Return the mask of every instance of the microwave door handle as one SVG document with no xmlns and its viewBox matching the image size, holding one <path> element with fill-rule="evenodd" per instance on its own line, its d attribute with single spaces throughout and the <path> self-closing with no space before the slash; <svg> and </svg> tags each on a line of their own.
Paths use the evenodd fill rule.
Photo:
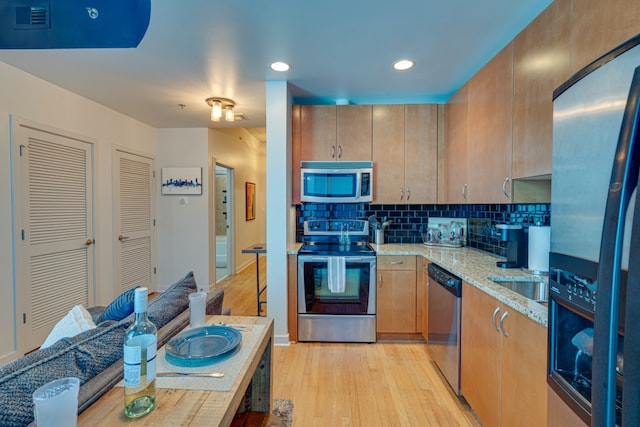
<svg viewBox="0 0 640 427">
<path fill-rule="evenodd" d="M 362 172 L 357 172 L 356 175 L 356 200 L 359 200 L 361 196 L 361 186 L 362 176 Z"/>
</svg>

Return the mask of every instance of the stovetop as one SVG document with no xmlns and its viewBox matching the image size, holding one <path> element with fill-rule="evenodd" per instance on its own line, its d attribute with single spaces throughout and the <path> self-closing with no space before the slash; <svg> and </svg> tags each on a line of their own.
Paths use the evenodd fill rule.
<svg viewBox="0 0 640 427">
<path fill-rule="evenodd" d="M 374 256 L 375 252 L 369 243 L 369 226 L 368 221 L 364 220 L 348 219 L 312 219 L 304 222 L 304 231 L 303 244 L 297 254 L 302 255 L 347 256 L 365 256 L 370 255 Z"/>
</svg>

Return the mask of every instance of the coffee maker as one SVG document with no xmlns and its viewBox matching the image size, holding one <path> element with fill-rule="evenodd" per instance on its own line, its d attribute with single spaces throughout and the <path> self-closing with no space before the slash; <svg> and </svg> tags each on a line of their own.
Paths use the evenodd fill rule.
<svg viewBox="0 0 640 427">
<path fill-rule="evenodd" d="M 507 260 L 497 262 L 496 265 L 502 268 L 526 268 L 528 263 L 528 244 L 527 237 L 522 226 L 521 225 L 497 224 L 496 229 L 498 238 L 502 241 L 507 242 Z"/>
</svg>

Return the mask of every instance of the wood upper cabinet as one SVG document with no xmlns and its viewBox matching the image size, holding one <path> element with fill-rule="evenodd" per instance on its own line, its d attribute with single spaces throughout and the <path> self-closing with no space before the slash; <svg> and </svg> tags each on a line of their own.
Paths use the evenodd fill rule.
<svg viewBox="0 0 640 427">
<path fill-rule="evenodd" d="M 545 328 L 467 283 L 463 281 L 462 301 L 461 386 L 463 395 L 483 424 L 489 426 L 529 426 L 534 427 L 547 425 L 547 390 L 546 379 L 547 333 Z"/>
<path fill-rule="evenodd" d="M 593 61 L 640 32 L 640 3 L 636 0 L 617 0 L 613 3 L 599 0 L 581 0 L 572 2 L 571 43 L 572 67 L 571 74 L 575 73 Z"/>
<path fill-rule="evenodd" d="M 512 175 L 513 179 L 534 177 L 551 174 L 552 159 L 553 91 L 571 76 L 571 53 L 570 42 L 571 0 L 556 0 L 516 37 L 514 43 L 514 87 Z"/>
<path fill-rule="evenodd" d="M 373 105 L 373 150 L 374 172 L 374 203 L 405 203 L 404 186 L 404 124 L 405 116 L 404 105 Z"/>
<path fill-rule="evenodd" d="M 300 121 L 301 161 L 364 160 L 371 160 L 372 107 L 368 105 L 324 106 L 301 106 Z"/>
<path fill-rule="evenodd" d="M 434 104 L 420 104 L 418 105 L 405 105 L 405 112 L 404 165 L 405 197 L 406 203 L 416 203 L 421 204 L 437 202 L 437 176 L 438 154 L 438 106 Z"/>
<path fill-rule="evenodd" d="M 469 161 L 468 165 L 469 197 L 467 201 L 475 203 L 511 203 L 511 187 L 508 181 L 511 176 L 512 113 L 513 73 L 513 43 L 510 43 L 488 63 L 469 81 L 468 142 Z"/>
<path fill-rule="evenodd" d="M 372 105 L 342 105 L 336 107 L 337 121 L 337 148 L 336 146 L 337 155 L 336 160 L 360 161 L 368 161 L 372 159 Z"/>
<path fill-rule="evenodd" d="M 337 125 L 336 106 L 330 105 L 329 106 L 323 105 L 319 106 L 315 105 L 305 105 L 300 107 L 300 123 L 301 161 L 307 161 L 312 160 L 323 161 L 336 160 Z"/>
<path fill-rule="evenodd" d="M 376 299 L 377 303 L 376 312 L 377 333 L 417 333 L 417 311 L 416 260 L 416 256 L 378 256 L 377 261 L 377 278 Z"/>
<path fill-rule="evenodd" d="M 374 172 L 374 203 L 435 203 L 437 196 L 437 134 L 438 112 L 437 105 L 431 104 L 421 105 L 373 105 L 373 150 Z"/>
<path fill-rule="evenodd" d="M 439 200 L 438 203 L 465 203 L 468 192 L 468 181 L 467 177 L 468 163 L 468 152 L 467 148 L 468 134 L 469 84 L 467 83 L 460 88 L 449 100 L 445 107 L 445 135 L 444 158 L 444 194 L 445 200 Z"/>
</svg>

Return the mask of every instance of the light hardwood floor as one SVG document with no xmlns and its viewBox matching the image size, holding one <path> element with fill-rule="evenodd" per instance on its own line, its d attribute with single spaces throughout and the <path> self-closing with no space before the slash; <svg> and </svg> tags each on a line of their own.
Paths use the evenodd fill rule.
<svg viewBox="0 0 640 427">
<path fill-rule="evenodd" d="M 294 343 L 287 347 L 274 347 L 274 360 L 273 397 L 293 400 L 293 426 L 452 426 L 480 426 L 467 404 L 455 396 L 431 361 L 424 343 L 414 342 L 379 342 L 374 344 L 334 343 Z M 233 315 L 256 315 L 255 286 L 255 264 L 236 275 L 228 277 L 215 286 L 225 290 L 224 307 L 230 308 Z M 266 272 L 265 257 L 260 257 L 261 283 L 264 283 Z"/>
</svg>

